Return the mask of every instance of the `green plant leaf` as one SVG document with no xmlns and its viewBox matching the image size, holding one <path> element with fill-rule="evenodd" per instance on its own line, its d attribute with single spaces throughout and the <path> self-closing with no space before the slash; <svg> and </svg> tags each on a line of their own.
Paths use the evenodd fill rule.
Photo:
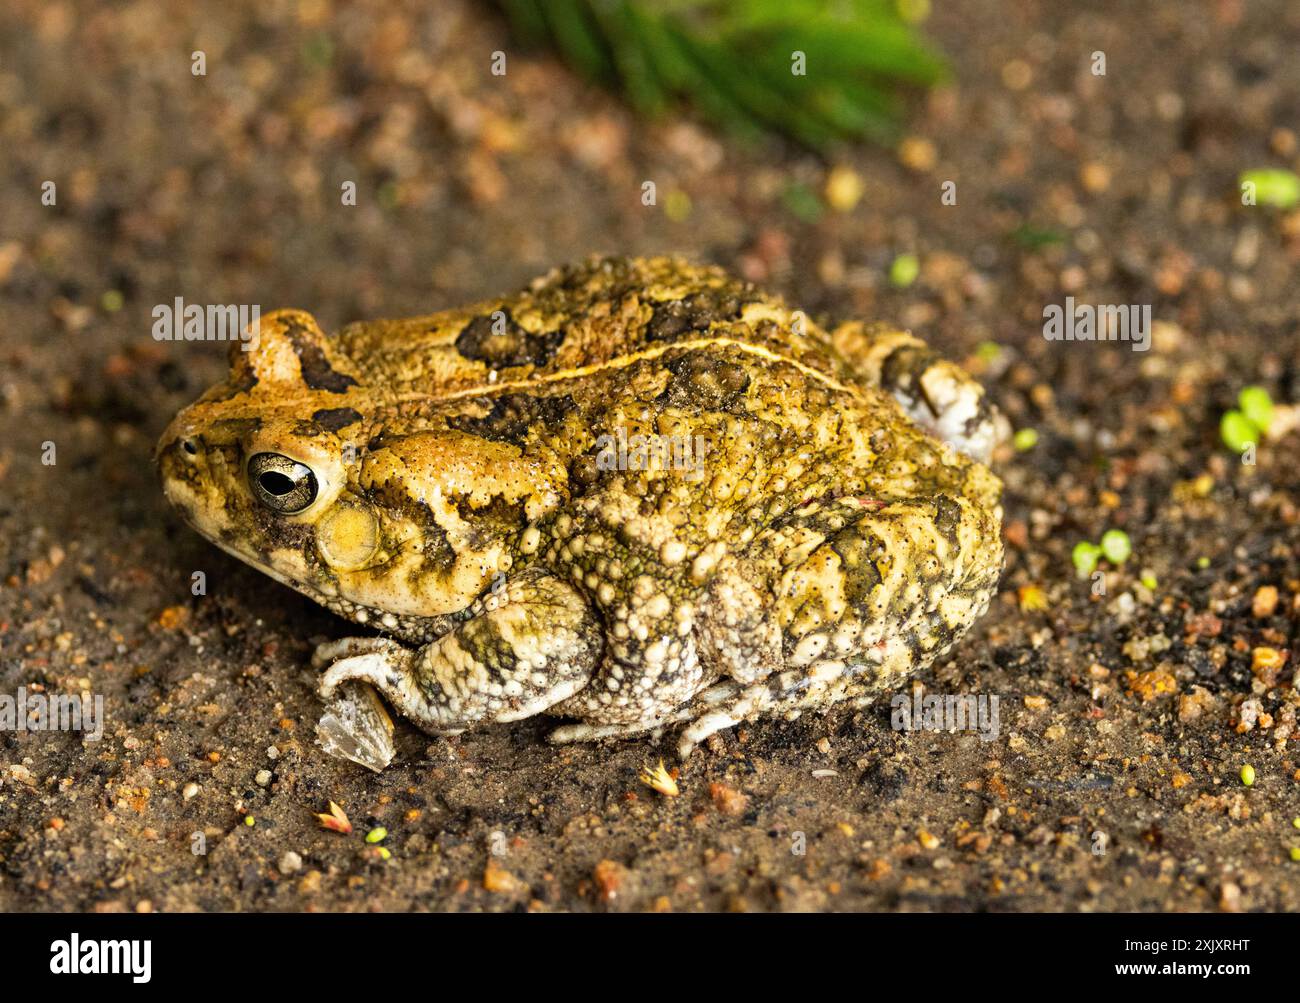
<svg viewBox="0 0 1300 1003">
<path fill-rule="evenodd" d="M 597 26 L 591 19 L 590 5 L 582 0 L 548 0 L 541 5 L 553 40 L 565 57 L 590 79 L 599 81 L 613 78 L 613 69 Z"/>
<path fill-rule="evenodd" d="M 740 137 L 755 138 L 765 131 L 781 133 L 809 147 L 821 149 L 837 141 L 862 139 L 893 143 L 899 133 L 900 86 L 928 86 L 946 77 L 946 64 L 899 15 L 896 0 L 602 0 L 497 0 L 518 38 L 528 44 L 549 44 L 586 78 L 619 87 L 635 110 L 651 116 L 664 113 L 673 100 L 680 100 Z M 806 72 L 794 74 L 794 53 L 801 52 Z"/>
</svg>

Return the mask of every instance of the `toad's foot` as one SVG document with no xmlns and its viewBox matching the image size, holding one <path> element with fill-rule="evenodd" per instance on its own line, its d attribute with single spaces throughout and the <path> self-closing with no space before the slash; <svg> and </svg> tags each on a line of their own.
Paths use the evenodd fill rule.
<svg viewBox="0 0 1300 1003">
<path fill-rule="evenodd" d="M 552 744 L 565 744 L 600 741 L 604 739 L 621 738 L 647 734 L 656 739 L 665 728 L 695 719 L 709 708 L 725 704 L 732 700 L 742 689 L 733 681 L 725 681 L 709 687 L 698 694 L 692 702 L 664 716 L 632 723 L 602 724 L 581 722 L 560 726 L 548 734 L 547 741 Z M 719 724 L 715 730 L 720 730 L 731 725 Z"/>
<path fill-rule="evenodd" d="M 664 728 L 690 720 L 693 715 L 692 707 L 688 706 L 679 709 L 664 717 L 628 723 L 591 723 L 581 722 L 563 725 L 552 730 L 547 736 L 547 741 L 553 745 L 600 741 L 604 739 L 621 738 L 647 734 L 657 739 Z"/>
<path fill-rule="evenodd" d="M 548 743 L 558 745 L 600 741 L 605 739 L 622 738 L 646 734 L 655 737 L 657 732 L 668 722 L 656 721 L 654 722 L 637 722 L 629 724 L 599 724 L 577 723 L 560 726 L 552 730 L 546 737 Z"/>
<path fill-rule="evenodd" d="M 399 652 L 409 653 L 409 649 L 391 639 L 380 637 L 349 637 L 321 643 L 314 651 L 311 663 L 313 668 L 319 670 L 347 658 L 356 656 L 375 655 L 397 659 Z"/>
<path fill-rule="evenodd" d="M 664 717 L 631 723 L 605 724 L 579 722 L 560 726 L 547 735 L 547 742 L 557 745 L 625 738 L 642 735 L 657 739 L 665 728 L 685 722 L 692 722 L 680 735 L 677 749 L 680 760 L 687 759 L 696 745 L 713 734 L 736 725 L 750 715 L 779 703 L 795 704 L 799 694 L 792 687 L 784 693 L 779 685 L 763 683 L 743 688 L 730 680 L 710 687 L 698 695 L 692 703 Z"/>
</svg>

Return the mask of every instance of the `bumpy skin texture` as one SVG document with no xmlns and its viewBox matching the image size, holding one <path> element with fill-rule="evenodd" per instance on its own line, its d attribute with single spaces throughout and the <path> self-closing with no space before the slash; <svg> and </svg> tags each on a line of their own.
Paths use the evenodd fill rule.
<svg viewBox="0 0 1300 1003">
<path fill-rule="evenodd" d="M 351 678 L 373 683 L 402 713 L 433 734 L 546 713 L 577 720 L 552 734 L 558 741 L 632 734 L 682 722 L 681 753 L 714 731 L 764 713 L 789 715 L 887 691 L 947 649 L 986 609 L 1002 564 L 1000 483 L 986 466 L 998 423 L 978 384 L 906 333 L 852 323 L 829 331 L 723 272 L 670 259 L 599 259 L 551 273 L 518 295 L 416 319 L 354 324 L 327 338 L 307 313 L 285 310 L 263 317 L 254 351 L 233 351 L 231 376 L 177 416 L 158 445 L 164 490 L 195 528 L 221 547 L 337 612 L 395 638 L 347 638 L 318 650 L 324 696 Z M 695 463 L 608 462 L 607 436 L 696 446 Z"/>
</svg>

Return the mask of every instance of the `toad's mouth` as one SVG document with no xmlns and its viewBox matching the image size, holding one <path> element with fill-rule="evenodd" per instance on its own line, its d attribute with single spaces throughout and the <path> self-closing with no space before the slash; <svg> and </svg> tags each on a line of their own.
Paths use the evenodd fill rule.
<svg viewBox="0 0 1300 1003">
<path fill-rule="evenodd" d="M 327 591 L 308 581 L 296 578 L 277 567 L 266 556 L 227 540 L 209 537 L 210 541 L 227 553 L 263 573 L 277 582 L 306 596 L 338 616 L 411 643 L 426 643 L 442 636 L 452 629 L 460 618 L 455 614 L 443 614 L 428 616 L 397 614 L 377 606 L 361 603 L 334 592 Z"/>
<path fill-rule="evenodd" d="M 223 511 L 219 516 L 201 505 L 198 498 L 183 481 L 169 480 L 164 481 L 164 493 L 190 526 L 200 535 L 226 553 L 276 581 L 304 595 L 339 616 L 412 643 L 424 643 L 446 634 L 457 623 L 457 614 L 418 615 L 394 612 L 379 605 L 361 602 L 340 594 L 337 587 L 325 587 L 310 574 L 300 551 L 293 548 L 260 548 L 253 546 Z M 296 575 L 282 567 L 292 560 L 301 563 L 301 573 Z M 272 554 L 282 555 L 278 562 Z"/>
</svg>

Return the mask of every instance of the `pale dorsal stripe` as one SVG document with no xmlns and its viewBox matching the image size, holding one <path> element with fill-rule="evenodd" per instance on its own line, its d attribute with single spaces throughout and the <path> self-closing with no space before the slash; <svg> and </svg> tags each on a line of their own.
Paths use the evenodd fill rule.
<svg viewBox="0 0 1300 1003">
<path fill-rule="evenodd" d="M 427 400 L 440 401 L 487 395 L 509 390 L 525 390 L 540 384 L 568 380 L 591 375 L 605 370 L 623 368 L 641 361 L 654 359 L 670 351 L 689 350 L 718 346 L 733 347 L 769 361 L 791 365 L 811 378 L 841 392 L 855 394 L 859 388 L 843 384 L 807 365 L 761 346 L 730 338 L 716 337 L 669 343 L 615 358 L 602 363 L 579 367 L 516 381 L 492 383 L 441 394 L 407 393 L 396 395 L 396 402 Z"/>
</svg>

